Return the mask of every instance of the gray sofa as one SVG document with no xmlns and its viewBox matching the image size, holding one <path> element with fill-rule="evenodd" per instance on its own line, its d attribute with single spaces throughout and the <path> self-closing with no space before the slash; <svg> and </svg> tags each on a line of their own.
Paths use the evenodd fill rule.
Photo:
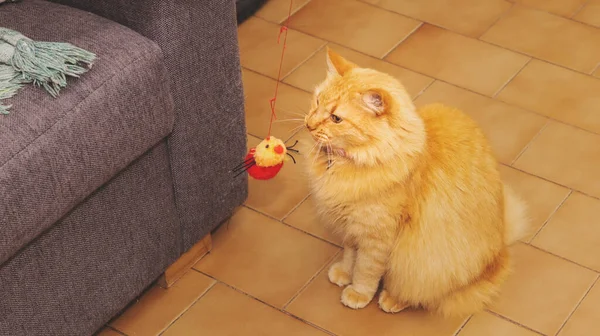
<svg viewBox="0 0 600 336">
<path fill-rule="evenodd" d="M 56 100 L 39 88 L 27 87 L 7 102 L 13 105 L 11 114 L 0 119 L 0 335 L 91 335 L 133 300 L 182 254 L 232 214 L 248 195 L 246 177 L 234 178 L 228 171 L 244 157 L 246 145 L 242 87 L 238 53 L 235 0 L 25 0 L 21 3 L 0 5 L 0 25 L 17 30 L 36 40 L 69 42 L 96 53 L 98 58 L 92 69 L 80 79 L 72 80 Z"/>
</svg>

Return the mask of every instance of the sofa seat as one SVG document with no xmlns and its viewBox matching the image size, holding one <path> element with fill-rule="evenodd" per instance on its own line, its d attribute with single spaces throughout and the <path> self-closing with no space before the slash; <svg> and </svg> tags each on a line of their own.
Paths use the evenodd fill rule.
<svg viewBox="0 0 600 336">
<path fill-rule="evenodd" d="M 171 132 L 174 120 L 173 104 L 160 48 L 152 41 L 121 25 L 87 12 L 45 1 L 27 0 L 17 5 L 0 5 L 0 26 L 16 30 L 38 41 L 68 42 L 98 54 L 92 69 L 80 78 L 70 82 L 57 99 L 53 98 L 42 89 L 28 85 L 6 103 L 13 105 L 10 115 L 0 116 L 0 233 L 0 265 L 64 216 L 79 203 Z M 134 114 L 130 106 L 138 107 Z"/>
</svg>

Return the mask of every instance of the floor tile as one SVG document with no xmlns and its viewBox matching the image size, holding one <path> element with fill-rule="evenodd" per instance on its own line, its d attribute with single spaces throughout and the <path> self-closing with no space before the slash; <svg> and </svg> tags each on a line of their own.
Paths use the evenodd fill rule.
<svg viewBox="0 0 600 336">
<path fill-rule="evenodd" d="M 600 114 L 598 110 L 600 106 L 600 80 L 592 77 L 537 60 L 533 60 L 498 94 L 497 99 L 507 102 L 552 118 L 593 132 L 600 133 Z"/>
<path fill-rule="evenodd" d="M 600 28 L 600 0 L 591 0 L 572 18 L 575 20 L 589 24 Z"/>
<path fill-rule="evenodd" d="M 517 325 L 511 322 L 487 312 L 484 312 L 473 316 L 457 336 L 534 336 L 539 336 L 539 334 Z"/>
<path fill-rule="evenodd" d="M 329 41 L 337 43 L 372 56 L 381 58 L 389 52 L 396 45 L 417 28 L 420 22 L 394 13 L 377 8 L 355 0 L 313 0 L 293 16 L 290 24 L 292 28 Z"/>
<path fill-rule="evenodd" d="M 532 242 L 532 244 L 550 252 L 600 272 L 600 225 L 598 225 L 598 218 L 600 218 L 600 200 L 576 192 L 571 195 L 552 217 Z"/>
<path fill-rule="evenodd" d="M 538 135 L 519 159 L 513 164 L 517 168 L 557 183 L 596 197 L 600 197 L 600 151 L 600 136 L 562 124 L 555 122 L 550 122 L 546 128 Z"/>
<path fill-rule="evenodd" d="M 476 0 L 455 0 L 451 1 L 443 0 L 422 0 L 418 1 L 410 0 L 380 0 L 378 1 L 370 1 L 378 6 L 448 29 L 461 34 L 473 37 L 478 37 L 482 34 L 506 11 L 511 7 L 510 3 L 503 0 L 488 0 L 484 1 Z"/>
<path fill-rule="evenodd" d="M 339 248 L 315 238 L 267 217 L 247 208 L 241 208 L 229 222 L 223 224 L 213 236 L 213 250 L 193 267 L 274 306 L 281 307 L 297 293 L 306 282 L 310 279 L 338 252 Z"/>
<path fill-rule="evenodd" d="M 111 323 L 112 327 L 130 336 L 138 335 L 143 336 L 158 335 L 162 332 L 183 313 L 203 294 L 216 282 L 206 276 L 192 270 L 188 272 L 169 289 L 164 289 L 158 286 L 153 287 L 141 297 L 139 301 L 129 308 L 118 318 Z"/>
<path fill-rule="evenodd" d="M 524 5 L 528 7 L 534 8 L 561 16 L 569 18 L 579 11 L 584 4 L 585 4 L 587 0 L 507 0 L 514 3 L 515 3 Z"/>
<path fill-rule="evenodd" d="M 232 289 L 222 284 L 217 284 L 199 301 L 192 307 L 162 335 L 166 336 L 203 335 L 217 336 L 250 335 L 273 336 L 287 335 L 294 336 L 317 336 L 326 334 L 281 312 Z"/>
<path fill-rule="evenodd" d="M 259 18 L 251 17 L 238 28 L 238 37 L 240 52 L 241 66 L 268 76 L 274 79 L 278 78 L 279 69 L 285 33 L 281 35 L 281 43 L 278 43 L 278 39 L 280 30 L 280 25 L 269 22 Z M 287 45 L 281 72 L 281 79 L 304 61 L 325 44 L 325 41 L 316 38 L 291 29 L 288 30 Z"/>
<path fill-rule="evenodd" d="M 511 248 L 516 270 L 509 278 L 492 310 L 497 313 L 521 324 L 547 335 L 554 335 L 564 323 L 596 279 L 596 273 L 525 244 L 519 243 Z"/>
<path fill-rule="evenodd" d="M 303 155 L 293 154 L 298 164 L 293 164 L 292 160 L 286 161 L 277 176 L 269 180 L 257 180 L 250 178 L 249 183 L 249 195 L 245 204 L 250 207 L 275 218 L 281 220 L 288 214 L 308 196 L 309 192 L 308 184 L 302 162 L 304 159 Z M 249 139 L 249 147 L 254 147 L 261 141 L 256 138 Z M 298 138 L 294 136 L 287 144 L 293 144 Z"/>
<path fill-rule="evenodd" d="M 355 310 L 346 307 L 340 302 L 341 288 L 330 283 L 327 278 L 327 268 L 291 303 L 287 310 L 292 314 L 332 332 L 337 335 L 352 336 L 376 335 L 381 336 L 453 336 L 463 323 L 464 319 L 444 319 L 422 311 L 407 311 L 397 314 L 387 314 L 379 309 L 375 301 L 370 303 L 365 309 Z"/>
<path fill-rule="evenodd" d="M 528 215 L 530 219 L 530 227 L 529 234 L 524 237 L 522 241 L 529 242 L 559 207 L 569 194 L 569 189 L 547 181 L 540 178 L 500 164 L 499 168 L 501 175 L 506 184 L 510 186 L 526 203 L 528 208 Z"/>
<path fill-rule="evenodd" d="M 248 133 L 263 139 L 268 135 L 269 124 L 271 115 L 270 103 L 270 99 L 274 96 L 276 81 L 264 76 L 248 70 L 242 70 L 245 98 L 245 118 Z M 309 109 L 312 96 L 308 93 L 285 84 L 279 84 L 276 107 L 277 119 L 273 122 L 272 135 L 281 139 L 288 139 L 298 130 L 299 126 L 303 124 L 302 119 Z"/>
<path fill-rule="evenodd" d="M 596 28 L 551 14 L 522 6 L 515 6 L 508 14 L 504 16 L 489 30 L 482 36 L 482 40 L 547 61 L 589 74 L 596 66 L 600 60 L 600 30 Z"/>
<path fill-rule="evenodd" d="M 433 79 L 401 67 L 338 45 L 329 43 L 328 47 L 361 67 L 374 69 L 389 74 L 400 80 L 407 90 L 413 97 L 417 95 L 433 82 Z M 284 82 L 307 91 L 312 92 L 317 84 L 321 83 L 325 79 L 327 70 L 326 57 L 326 49 L 323 48 L 306 62 L 287 77 L 285 78 Z"/>
<path fill-rule="evenodd" d="M 600 328 L 600 319 L 597 318 L 600 316 L 600 282 L 597 282 L 565 325 L 559 334 L 559 336 L 586 336 L 597 333 Z"/>
<path fill-rule="evenodd" d="M 483 130 L 489 141 L 499 161 L 503 163 L 510 164 L 547 122 L 547 119 L 538 115 L 475 93 L 439 81 L 435 81 L 416 101 L 417 106 L 434 103 L 441 103 L 458 108 L 473 118 Z"/>
<path fill-rule="evenodd" d="M 290 9 L 290 3 L 292 6 L 292 15 L 301 8 L 311 0 L 268 0 L 264 6 L 256 12 L 256 16 L 263 19 L 273 22 L 278 23 L 283 23 L 288 17 Z"/>
<path fill-rule="evenodd" d="M 529 58 L 504 49 L 439 28 L 431 25 L 425 24 L 387 56 L 386 60 L 415 71 L 459 86 L 491 97 L 503 86 L 525 65 Z"/>
<path fill-rule="evenodd" d="M 284 223 L 288 224 L 299 229 L 337 245 L 341 245 L 341 239 L 337 236 L 333 235 L 320 221 L 317 217 L 316 212 L 315 205 L 312 197 L 309 196 L 303 203 L 288 216 L 285 218 Z"/>
<path fill-rule="evenodd" d="M 108 328 L 104 328 L 94 336 L 122 336 L 122 334 L 117 332 L 112 329 Z"/>
</svg>

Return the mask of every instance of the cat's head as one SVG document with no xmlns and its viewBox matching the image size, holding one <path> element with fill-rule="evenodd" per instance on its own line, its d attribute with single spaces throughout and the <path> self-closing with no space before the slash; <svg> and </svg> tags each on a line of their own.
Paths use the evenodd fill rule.
<svg viewBox="0 0 600 336">
<path fill-rule="evenodd" d="M 409 154 L 421 150 L 424 139 L 423 123 L 417 113 L 410 97 L 400 82 L 387 74 L 371 69 L 360 67 L 327 48 L 327 77 L 315 90 L 311 108 L 305 119 L 305 126 L 315 140 L 329 146 L 336 153 L 343 155 L 360 164 L 380 164 L 400 154 Z"/>
</svg>

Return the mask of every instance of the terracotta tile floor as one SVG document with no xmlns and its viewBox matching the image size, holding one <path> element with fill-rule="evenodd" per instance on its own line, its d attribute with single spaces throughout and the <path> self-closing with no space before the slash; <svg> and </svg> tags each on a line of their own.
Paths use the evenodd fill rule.
<svg viewBox="0 0 600 336">
<path fill-rule="evenodd" d="M 102 331 L 100 335 L 272 335 L 523 336 L 546 335 L 575 336 L 600 335 L 600 92 L 600 1 L 596 0 L 336 0 L 295 0 L 289 34 L 289 47 L 283 68 L 284 84 L 280 88 L 278 111 L 280 119 L 297 119 L 307 108 L 313 86 L 324 78 L 326 44 L 357 63 L 384 71 L 401 79 L 419 105 L 438 101 L 461 108 L 481 125 L 496 152 L 503 177 L 529 202 L 533 233 L 511 248 L 515 258 L 515 272 L 509 279 L 499 300 L 486 311 L 466 319 L 442 319 L 417 310 L 389 316 L 372 304 L 361 311 L 348 310 L 339 303 L 340 289 L 327 281 L 325 268 L 339 257 L 340 245 L 314 218 L 314 207 L 300 167 L 289 165 L 273 180 L 265 182 L 250 181 L 250 198 L 226 224 L 213 233 L 213 250 L 169 290 L 153 287 Z M 239 28 L 249 147 L 254 145 L 267 133 L 268 102 L 275 87 L 280 47 L 277 43 L 279 24 L 285 20 L 290 0 L 273 0 Z M 287 139 L 302 138 L 294 122 L 281 122 L 274 125 L 274 135 Z"/>
</svg>

